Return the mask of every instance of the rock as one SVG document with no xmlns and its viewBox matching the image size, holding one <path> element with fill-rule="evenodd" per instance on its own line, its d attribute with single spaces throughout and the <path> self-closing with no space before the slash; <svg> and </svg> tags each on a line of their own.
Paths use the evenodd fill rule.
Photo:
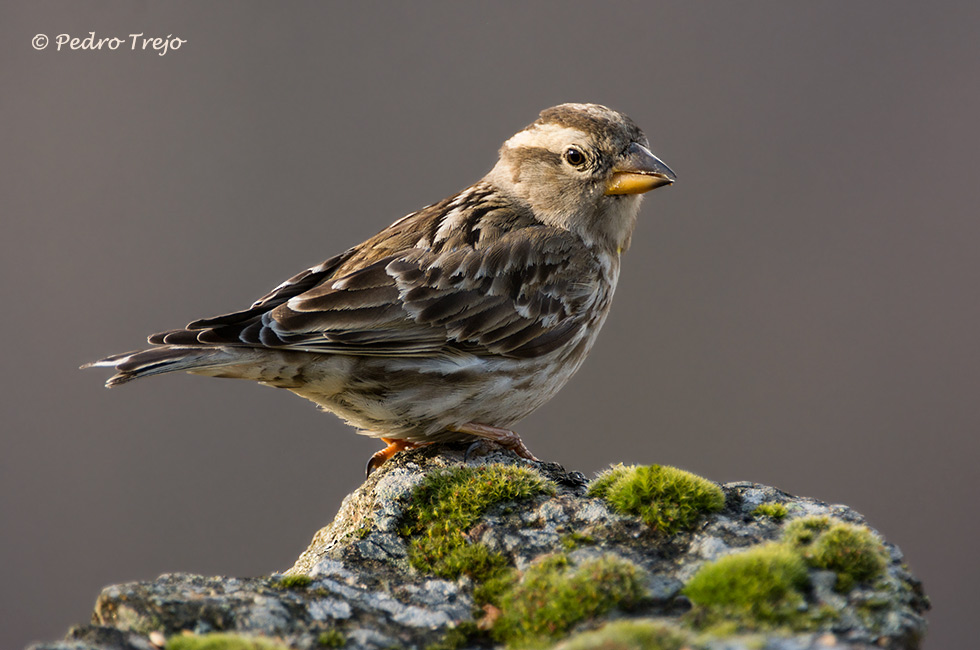
<svg viewBox="0 0 980 650">
<path fill-rule="evenodd" d="M 345 647 L 349 649 L 531 647 L 592 648 L 669 648 L 803 650 L 834 648 L 917 648 L 925 631 L 928 603 L 919 583 L 908 571 L 899 550 L 881 539 L 857 512 L 752 483 L 718 485 L 669 467 L 614 468 L 591 482 L 554 464 L 527 462 L 499 449 L 464 461 L 465 447 L 446 446 L 399 453 L 344 500 L 334 521 L 316 534 L 310 546 L 286 573 L 251 579 L 169 574 L 155 580 L 107 587 L 98 598 L 92 624 L 72 629 L 65 641 L 35 645 L 31 650 L 155 650 L 165 638 L 169 650 Z"/>
</svg>

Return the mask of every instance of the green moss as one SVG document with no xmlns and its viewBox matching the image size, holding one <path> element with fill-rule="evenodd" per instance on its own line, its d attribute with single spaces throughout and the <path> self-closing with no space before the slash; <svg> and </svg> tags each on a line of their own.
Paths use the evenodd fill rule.
<svg viewBox="0 0 980 650">
<path fill-rule="evenodd" d="M 274 586 L 279 589 L 285 590 L 298 589 L 306 589 L 313 581 L 311 577 L 304 575 L 289 575 L 284 576 L 274 583 Z"/>
<path fill-rule="evenodd" d="M 837 575 L 836 590 L 842 593 L 849 591 L 857 584 L 871 581 L 884 573 L 889 557 L 883 545 L 867 527 L 840 522 L 836 522 L 816 538 L 812 544 L 802 552 L 808 563 L 817 568 L 834 571 Z"/>
<path fill-rule="evenodd" d="M 166 650 L 289 650 L 288 646 L 265 638 L 223 633 L 212 633 L 203 635 L 177 635 L 170 638 L 166 645 Z"/>
<path fill-rule="evenodd" d="M 325 648 L 340 648 L 344 646 L 346 642 L 346 637 L 340 630 L 334 629 L 323 631 L 317 638 L 317 646 Z"/>
<path fill-rule="evenodd" d="M 801 549 L 810 545 L 819 535 L 830 527 L 831 523 L 831 518 L 824 516 L 811 516 L 802 518 L 795 519 L 786 524 L 782 537 L 783 541 L 789 544 L 795 548 Z"/>
<path fill-rule="evenodd" d="M 472 621 L 466 621 L 458 624 L 454 627 L 449 628 L 441 641 L 426 646 L 426 650 L 456 650 L 473 645 L 473 640 L 479 637 L 483 634 L 477 627 L 476 623 Z"/>
<path fill-rule="evenodd" d="M 849 591 L 858 583 L 869 582 L 883 574 L 887 566 L 889 555 L 881 542 L 868 528 L 825 517 L 812 516 L 795 520 L 786 525 L 783 536 L 784 541 L 797 549 L 809 566 L 820 569 L 833 571 L 837 574 L 836 590 L 842 593 Z"/>
<path fill-rule="evenodd" d="M 706 627 L 725 622 L 736 624 L 739 628 L 751 630 L 784 626 L 794 629 L 805 629 L 810 626 L 809 620 L 800 610 L 806 604 L 802 593 L 808 582 L 806 565 L 798 552 L 784 544 L 770 543 L 735 554 L 723 557 L 702 567 L 685 587 L 683 592 L 696 605 L 691 615 L 697 626 Z"/>
<path fill-rule="evenodd" d="M 887 565 L 888 555 L 883 545 L 867 527 L 850 524 L 824 516 L 810 516 L 791 521 L 784 527 L 782 540 L 722 558 L 701 568 L 683 590 L 695 605 L 690 617 L 696 625 L 721 630 L 766 630 L 776 628 L 799 630 L 811 629 L 838 616 L 831 607 L 807 607 L 804 594 L 807 583 L 807 567 L 834 571 L 837 576 L 836 590 L 846 592 L 859 582 L 867 582 L 883 574 Z"/>
<path fill-rule="evenodd" d="M 643 581 L 640 572 L 635 565 L 611 554 L 572 567 L 565 555 L 549 556 L 528 568 L 519 581 L 514 581 L 500 593 L 497 605 L 501 612 L 491 631 L 493 638 L 512 647 L 530 647 L 543 645 L 566 634 L 576 623 L 598 617 L 617 607 L 627 609 L 635 605 L 644 595 Z"/>
<path fill-rule="evenodd" d="M 518 582 L 520 578 L 520 572 L 509 568 L 492 575 L 476 585 L 473 592 L 473 599 L 476 606 L 479 607 L 489 604 L 496 606 L 502 601 L 504 594 L 509 592 Z"/>
<path fill-rule="evenodd" d="M 371 528 L 367 525 L 363 525 L 354 532 L 354 536 L 360 539 L 364 539 L 371 534 Z"/>
<path fill-rule="evenodd" d="M 491 579 L 506 568 L 508 564 L 506 557 L 501 553 L 492 551 L 482 543 L 465 543 L 461 545 L 455 545 L 442 556 L 433 571 L 442 577 L 453 578 L 463 575 L 467 575 L 476 581 L 481 582 Z"/>
<path fill-rule="evenodd" d="M 610 488 L 621 479 L 629 475 L 635 470 L 637 466 L 625 466 L 621 462 L 599 473 L 596 477 L 589 485 L 588 496 L 596 498 L 605 498 L 609 492 Z"/>
<path fill-rule="evenodd" d="M 584 545 L 588 545 L 590 546 L 595 544 L 595 540 L 591 535 L 576 532 L 572 532 L 562 536 L 560 543 L 565 551 L 571 551 Z"/>
<path fill-rule="evenodd" d="M 690 647 L 689 638 L 684 632 L 673 626 L 661 622 L 639 619 L 641 620 L 623 620 L 611 622 L 596 630 L 581 633 L 572 637 L 558 646 L 559 650 L 679 650 Z"/>
<path fill-rule="evenodd" d="M 478 582 L 489 579 L 498 573 L 507 562 L 500 553 L 492 553 L 482 545 L 468 542 L 463 534 L 475 525 L 488 508 L 501 503 L 526 499 L 539 494 L 554 493 L 554 485 L 535 471 L 520 467 L 500 465 L 479 467 L 459 467 L 429 474 L 424 481 L 414 492 L 410 506 L 406 510 L 400 531 L 402 535 L 409 538 L 409 560 L 416 569 L 450 579 L 466 574 Z"/>
<path fill-rule="evenodd" d="M 867 528 L 841 523 L 833 526 L 817 539 L 807 556 L 813 566 L 834 571 L 837 575 L 837 590 L 843 592 L 849 591 L 857 583 L 868 582 L 882 575 L 887 565 L 888 555 L 881 542 L 875 538 Z"/>
<path fill-rule="evenodd" d="M 589 495 L 605 499 L 617 512 L 641 517 L 647 524 L 668 535 L 692 528 L 704 513 L 719 511 L 724 507 L 725 498 L 722 489 L 712 482 L 688 472 L 669 466 L 629 466 L 617 465 L 599 475 L 590 486 Z"/>
<path fill-rule="evenodd" d="M 752 511 L 752 515 L 756 517 L 766 517 L 778 522 L 785 518 L 788 513 L 786 506 L 780 503 L 775 502 L 761 503 Z"/>
</svg>

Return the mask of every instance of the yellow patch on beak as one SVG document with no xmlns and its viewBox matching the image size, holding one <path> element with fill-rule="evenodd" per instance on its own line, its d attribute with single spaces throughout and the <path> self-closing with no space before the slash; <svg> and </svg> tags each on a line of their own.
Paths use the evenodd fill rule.
<svg viewBox="0 0 980 650">
<path fill-rule="evenodd" d="M 661 175 L 651 175 L 629 172 L 615 172 L 607 184 L 605 192 L 606 195 L 638 194 L 643 193 L 664 185 L 671 184 L 673 180 Z"/>
<path fill-rule="evenodd" d="M 613 173 L 606 185 L 605 195 L 613 195 L 640 194 L 665 185 L 673 183 L 676 177 L 672 170 L 643 146 L 637 143 L 632 143 L 627 149 L 621 159 L 613 169 Z"/>
</svg>

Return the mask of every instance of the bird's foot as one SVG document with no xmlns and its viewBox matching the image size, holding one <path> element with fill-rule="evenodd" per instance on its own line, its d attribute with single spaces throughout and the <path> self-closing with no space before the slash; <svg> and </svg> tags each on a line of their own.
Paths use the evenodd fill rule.
<svg viewBox="0 0 980 650">
<path fill-rule="evenodd" d="M 382 465 L 394 455 L 400 451 L 417 447 L 419 444 L 410 441 L 397 439 L 381 438 L 381 440 L 387 444 L 387 447 L 373 454 L 367 462 L 366 471 L 366 478 L 370 476 L 372 472 Z"/>
<path fill-rule="evenodd" d="M 519 457 L 534 461 L 539 461 L 528 449 L 518 434 L 506 429 L 475 423 L 468 423 L 452 428 L 454 432 L 464 433 L 495 442 L 505 448 L 514 451 Z M 468 456 L 473 446 L 466 451 Z"/>
</svg>

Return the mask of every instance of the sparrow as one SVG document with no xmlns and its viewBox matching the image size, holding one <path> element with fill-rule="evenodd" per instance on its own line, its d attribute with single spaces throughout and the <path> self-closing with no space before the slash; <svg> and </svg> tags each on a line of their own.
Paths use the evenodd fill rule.
<svg viewBox="0 0 980 650">
<path fill-rule="evenodd" d="M 191 322 L 185 327 L 149 336 L 150 348 L 114 355 L 81 367 L 114 367 L 107 388 L 142 377 L 178 371 L 213 377 L 247 379 L 290 391 L 339 416 L 355 428 L 388 444 L 368 460 L 368 475 L 396 452 L 422 444 L 486 438 L 536 461 L 512 426 L 552 398 L 583 364 L 609 311 L 620 270 L 620 256 L 628 249 L 644 192 L 673 183 L 676 174 L 650 151 L 647 138 L 630 117 L 602 105 L 569 103 L 543 110 L 536 120 L 502 144 L 496 164 L 481 180 L 454 195 L 401 218 L 371 238 L 288 279 L 244 310 Z"/>
</svg>

